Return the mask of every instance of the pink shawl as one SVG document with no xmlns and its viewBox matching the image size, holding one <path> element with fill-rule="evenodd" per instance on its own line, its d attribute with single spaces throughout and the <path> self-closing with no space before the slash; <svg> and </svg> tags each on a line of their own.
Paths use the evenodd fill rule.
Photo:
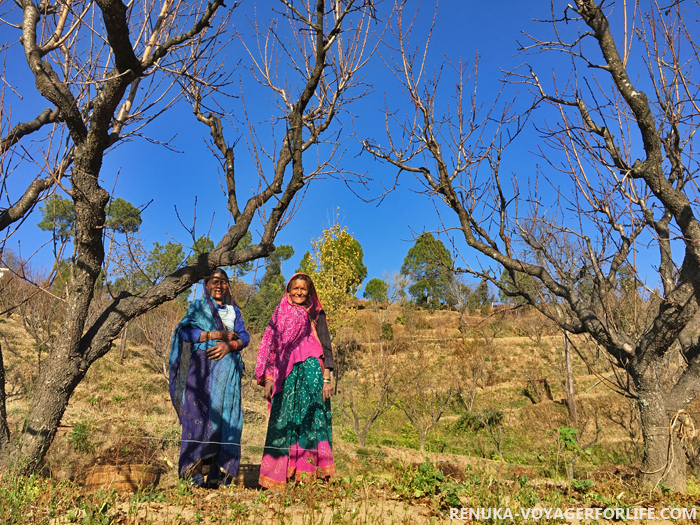
<svg viewBox="0 0 700 525">
<path fill-rule="evenodd" d="M 315 322 L 322 307 L 315 290 L 312 285 L 305 305 L 295 305 L 286 291 L 275 310 L 265 331 L 259 347 L 256 365 L 256 381 L 262 385 L 269 379 L 274 380 L 274 388 L 273 395 L 281 391 L 285 379 L 293 368 L 294 364 L 301 362 L 310 357 L 320 358 L 322 367 L 323 349 L 316 332 Z M 289 279 L 287 286 L 297 277 L 304 274 L 297 273 Z"/>
</svg>

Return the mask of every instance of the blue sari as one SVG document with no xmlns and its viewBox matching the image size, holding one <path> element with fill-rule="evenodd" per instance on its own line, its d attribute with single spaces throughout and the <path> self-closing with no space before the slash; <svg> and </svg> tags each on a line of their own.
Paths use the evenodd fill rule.
<svg viewBox="0 0 700 525">
<path fill-rule="evenodd" d="M 185 316 L 174 332 L 169 359 L 170 396 L 182 425 L 182 438 L 179 462 L 179 475 L 183 475 L 200 460 L 211 460 L 213 470 L 218 466 L 225 476 L 236 476 L 240 462 L 240 444 L 242 429 L 241 383 L 243 366 L 240 350 L 249 343 L 250 337 L 245 328 L 239 309 L 234 305 L 236 316 L 234 329 L 244 345 L 238 351 L 230 352 L 218 361 L 207 358 L 206 349 L 216 345 L 217 340 L 191 344 L 181 339 L 181 331 L 186 327 L 193 327 L 205 331 L 213 331 L 225 329 L 214 303 L 205 289 L 205 295 L 191 303 Z"/>
</svg>

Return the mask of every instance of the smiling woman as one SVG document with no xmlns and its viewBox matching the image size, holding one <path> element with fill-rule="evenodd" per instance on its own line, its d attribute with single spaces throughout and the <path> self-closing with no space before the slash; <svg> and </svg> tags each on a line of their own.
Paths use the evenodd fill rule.
<svg viewBox="0 0 700 525">
<path fill-rule="evenodd" d="M 203 463 L 211 463 L 207 483 L 210 487 L 219 485 L 219 473 L 223 474 L 222 484 L 229 484 L 236 475 L 240 462 L 240 442 L 242 427 L 241 381 L 243 367 L 240 352 L 250 341 L 239 310 L 232 300 L 227 274 L 218 268 L 205 282 L 204 296 L 192 302 L 185 317 L 175 330 L 170 353 L 170 391 L 172 401 L 182 424 L 182 439 L 179 466 L 179 476 L 190 478 L 196 486 L 205 486 L 202 470 Z"/>
<path fill-rule="evenodd" d="M 297 305 L 304 305 L 308 296 L 308 286 L 305 280 L 301 279 L 296 280 L 291 282 L 290 287 L 289 294 L 293 303 Z"/>
<path fill-rule="evenodd" d="M 332 451 L 332 428 L 330 398 L 332 394 L 331 373 L 333 366 L 332 348 L 325 315 L 311 279 L 307 274 L 294 274 L 287 285 L 286 291 L 275 311 L 261 341 L 256 366 L 256 378 L 259 384 L 264 386 L 270 409 L 267 434 L 260 471 L 259 485 L 269 488 L 283 488 L 289 480 L 310 481 L 317 477 L 327 479 L 335 472 Z"/>
</svg>

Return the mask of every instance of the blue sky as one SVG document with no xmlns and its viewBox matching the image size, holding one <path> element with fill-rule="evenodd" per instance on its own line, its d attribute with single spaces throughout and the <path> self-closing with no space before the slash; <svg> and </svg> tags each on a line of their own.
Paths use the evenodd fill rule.
<svg viewBox="0 0 700 525">
<path fill-rule="evenodd" d="M 224 195 L 219 186 L 216 164 L 205 144 L 209 131 L 193 117 L 190 105 L 182 102 L 146 129 L 147 135 L 161 141 L 169 141 L 174 151 L 138 138 L 117 148 L 106 157 L 101 174 L 104 188 L 139 207 L 153 201 L 144 211 L 140 233 L 147 246 L 174 240 L 189 245 L 188 234 L 179 223 L 176 208 L 188 227 L 193 221 L 195 196 L 197 201 L 197 235 L 208 233 L 211 224 L 210 238 L 218 240 L 227 227 L 228 219 Z M 300 258 L 336 214 L 362 246 L 369 279 L 399 269 L 417 234 L 441 228 L 433 203 L 417 192 L 421 188 L 411 174 L 402 174 L 398 188 L 378 204 L 364 202 L 353 194 L 342 180 L 328 178 L 311 183 L 294 219 L 277 236 L 277 244 L 291 244 L 296 255 L 284 265 L 284 274 L 288 276 L 297 268 Z M 548 31 L 544 25 L 534 23 L 533 18 L 548 18 L 549 2 L 449 0 L 440 3 L 433 37 L 429 50 L 430 60 L 439 65 L 447 56 L 454 61 L 459 56 L 472 63 L 476 52 L 480 55 L 479 90 L 487 104 L 501 87 L 502 70 L 512 69 L 526 60 L 525 56 L 516 56 L 517 40 L 523 40 L 522 32 Z M 368 189 L 360 189 L 367 200 L 381 193 L 381 183 L 391 184 L 397 170 L 372 159 L 366 154 L 359 156 L 361 149 L 353 134 L 353 128 L 362 138 L 373 137 L 380 141 L 384 137 L 382 108 L 386 99 L 398 111 L 404 111 L 398 84 L 386 69 L 381 59 L 389 50 L 381 45 L 364 72 L 373 92 L 348 108 L 353 114 L 342 114 L 337 130 L 345 138 L 343 168 L 366 173 L 371 180 Z M 23 100 L 13 99 L 13 121 L 32 117 L 49 104 L 34 95 L 20 47 L 16 45 L 5 55 L 9 66 L 7 80 L 28 94 Z M 505 173 L 517 172 L 522 182 L 533 175 L 538 160 L 532 153 L 538 140 L 532 124 L 508 152 L 504 165 Z M 252 185 L 256 178 L 245 142 L 245 131 L 237 99 L 232 101 L 233 121 L 225 130 L 230 141 L 241 139 L 236 149 L 236 167 L 243 188 L 248 171 Z M 19 241 L 25 258 L 50 240 L 50 234 L 36 228 L 40 218 L 38 213 L 30 217 L 7 245 L 16 251 Z M 239 66 L 238 73 L 249 109 L 263 130 L 270 111 L 265 95 L 259 95 L 244 67 Z M 256 6 L 259 19 L 265 19 L 272 1 L 244 1 L 231 18 L 239 31 L 251 31 L 246 15 Z M 419 30 L 412 41 L 420 46 L 433 13 L 432 5 L 423 2 L 418 20 Z M 239 43 L 227 50 L 230 65 L 247 59 Z M 49 266 L 52 259 L 50 249 L 45 248 L 33 258 L 35 264 Z M 546 75 L 556 63 L 539 61 L 540 70 Z M 473 257 L 456 238 L 457 246 L 468 261 L 473 262 Z M 378 11 L 385 18 L 390 5 L 385 1 Z M 444 81 L 446 98 L 453 88 L 449 78 Z M 312 154 L 304 161 L 313 164 Z M 509 97 L 517 88 L 510 86 Z M 253 231 L 254 240 L 260 237 Z"/>
</svg>

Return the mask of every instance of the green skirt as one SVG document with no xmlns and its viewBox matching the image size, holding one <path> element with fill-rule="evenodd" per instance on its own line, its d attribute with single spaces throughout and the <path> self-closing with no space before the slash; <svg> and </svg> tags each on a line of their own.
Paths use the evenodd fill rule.
<svg viewBox="0 0 700 525">
<path fill-rule="evenodd" d="M 272 397 L 267 434 L 261 465 L 259 482 L 261 486 L 269 488 L 284 487 L 288 480 L 306 481 L 319 477 L 325 478 L 335 473 L 332 452 L 332 426 L 330 400 L 324 402 L 322 397 L 323 377 L 321 365 L 318 358 L 311 357 L 302 362 L 296 363 L 284 382 L 282 390 Z"/>
</svg>

